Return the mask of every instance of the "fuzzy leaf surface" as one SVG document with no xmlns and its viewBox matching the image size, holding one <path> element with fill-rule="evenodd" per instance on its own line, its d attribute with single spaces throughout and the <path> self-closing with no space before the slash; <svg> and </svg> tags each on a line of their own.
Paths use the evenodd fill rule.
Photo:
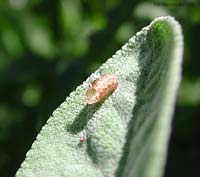
<svg viewBox="0 0 200 177">
<path fill-rule="evenodd" d="M 92 105 L 87 105 L 86 100 L 86 93 L 87 89 L 85 85 L 90 83 L 93 79 L 94 74 L 88 78 L 83 85 L 77 87 L 53 113 L 37 137 L 31 148 L 28 152 L 25 160 L 16 174 L 17 177 L 120 177 L 161 177 L 163 173 L 164 168 L 172 118 L 177 91 L 181 76 L 181 65 L 183 49 L 183 39 L 180 25 L 173 17 L 161 17 L 156 19 L 148 26 L 144 28 L 134 36 L 118 51 L 94 73 L 97 74 L 115 74 L 119 81 L 118 88 L 108 97 L 99 103 Z M 84 143 L 79 140 L 82 136 L 88 137 Z"/>
</svg>

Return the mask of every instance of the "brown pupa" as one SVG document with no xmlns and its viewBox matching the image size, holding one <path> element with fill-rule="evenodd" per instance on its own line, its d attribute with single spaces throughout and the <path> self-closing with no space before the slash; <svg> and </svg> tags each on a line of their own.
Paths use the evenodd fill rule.
<svg viewBox="0 0 200 177">
<path fill-rule="evenodd" d="M 109 95 L 117 88 L 118 84 L 118 80 L 116 76 L 112 74 L 104 74 L 89 84 L 89 87 L 86 93 L 87 100 L 87 104 L 94 104 L 103 100 Z"/>
</svg>

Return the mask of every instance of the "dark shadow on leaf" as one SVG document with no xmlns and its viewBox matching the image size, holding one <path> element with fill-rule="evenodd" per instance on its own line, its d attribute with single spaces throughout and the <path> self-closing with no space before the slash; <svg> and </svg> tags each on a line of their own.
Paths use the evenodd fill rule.
<svg viewBox="0 0 200 177">
<path fill-rule="evenodd" d="M 104 101 L 91 105 L 86 105 L 80 112 L 76 117 L 74 121 L 70 124 L 66 125 L 66 130 L 74 134 L 75 134 L 82 131 L 87 124 L 87 123 L 92 117 L 95 112 L 100 108 Z"/>
<path fill-rule="evenodd" d="M 91 159 L 92 159 L 93 163 L 97 164 L 97 158 L 96 154 L 93 149 L 91 145 L 91 141 L 88 137 L 87 144 L 87 152 Z"/>
</svg>

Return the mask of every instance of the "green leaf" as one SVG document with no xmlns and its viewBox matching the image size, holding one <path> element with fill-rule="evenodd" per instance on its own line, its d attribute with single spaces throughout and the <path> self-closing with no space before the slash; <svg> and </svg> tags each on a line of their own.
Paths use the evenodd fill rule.
<svg viewBox="0 0 200 177">
<path fill-rule="evenodd" d="M 176 95 L 180 80 L 180 76 L 182 56 L 183 49 L 181 27 L 172 17 L 161 17 L 156 19 L 148 26 L 144 28 L 133 37 L 103 65 L 94 74 L 113 73 L 119 78 L 119 85 L 113 94 L 99 104 L 91 105 L 86 105 L 86 89 L 82 84 L 54 111 L 52 116 L 47 122 L 36 139 L 16 175 L 18 177 L 28 176 L 29 177 L 57 177 L 61 176 L 78 177 L 101 177 L 105 176 L 142 177 L 158 177 L 162 176 L 166 158 L 166 152 L 169 138 L 171 121 L 175 102 Z M 85 134 L 88 139 L 84 142 L 80 142 L 80 137 Z M 86 81 L 88 84 L 92 79 L 92 75 Z"/>
</svg>

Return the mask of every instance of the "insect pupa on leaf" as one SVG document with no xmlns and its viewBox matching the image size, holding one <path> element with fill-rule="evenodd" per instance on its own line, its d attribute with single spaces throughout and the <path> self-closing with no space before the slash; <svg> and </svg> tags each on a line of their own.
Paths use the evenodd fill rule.
<svg viewBox="0 0 200 177">
<path fill-rule="evenodd" d="M 112 74 L 104 74 L 102 75 L 93 81 L 89 84 L 89 87 L 86 93 L 87 100 L 87 104 L 94 104 L 103 100 L 115 90 L 117 90 L 116 89 L 118 85 L 118 80 L 116 76 Z"/>
</svg>

